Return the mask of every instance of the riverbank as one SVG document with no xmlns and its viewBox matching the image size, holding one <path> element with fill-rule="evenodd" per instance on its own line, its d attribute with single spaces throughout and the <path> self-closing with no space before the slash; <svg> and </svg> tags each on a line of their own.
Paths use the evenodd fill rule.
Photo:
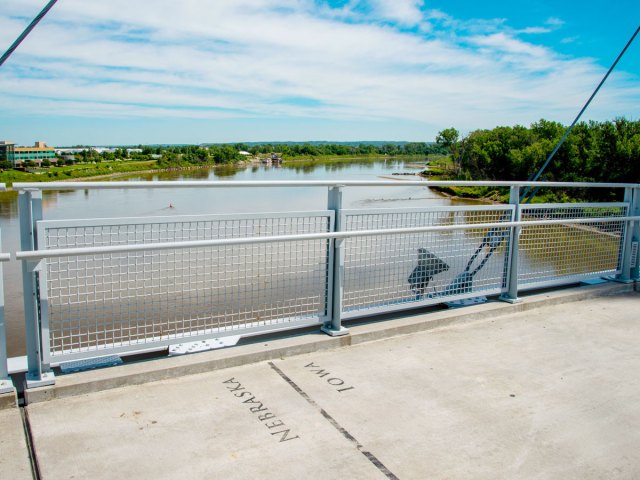
<svg viewBox="0 0 640 480">
<path fill-rule="evenodd" d="M 231 163 L 165 167 L 158 166 L 156 161 L 120 162 L 105 164 L 83 164 L 61 167 L 51 167 L 40 172 L 24 172 L 15 170 L 0 172 L 0 182 L 4 182 L 7 186 L 6 192 L 1 192 L 0 196 L 15 195 L 11 187 L 14 182 L 47 182 L 58 181 L 71 182 L 94 181 L 126 178 L 141 175 L 203 171 L 213 170 L 220 172 L 226 169 L 235 170 L 263 165 L 260 160 L 233 162 Z M 305 170 L 322 165 L 329 165 L 340 168 L 355 164 L 395 161 L 411 162 L 404 165 L 415 169 L 428 168 L 422 172 L 416 172 L 415 175 L 428 180 L 449 180 L 450 167 L 447 162 L 448 158 L 441 156 L 420 156 L 408 155 L 402 156 L 372 155 L 370 156 L 340 156 L 298 157 L 286 159 L 278 168 Z M 452 200 L 469 200 L 481 203 L 508 203 L 509 190 L 492 187 L 442 187 L 432 186 L 431 189 Z M 413 175 L 411 172 L 396 175 Z M 390 180 L 399 180 L 390 176 Z"/>
<path fill-rule="evenodd" d="M 118 166 L 118 172 L 113 169 L 95 168 L 73 168 L 77 167 L 87 167 L 83 165 L 70 167 L 51 167 L 51 171 L 38 173 L 15 171 L 0 172 L 0 182 L 6 183 L 7 191 L 11 191 L 12 184 L 18 182 L 51 182 L 56 181 L 77 182 L 127 177 L 146 174 L 180 172 L 228 168 L 229 164 L 213 164 L 173 167 L 161 167 L 151 168 L 155 162 L 133 162 L 127 168 L 122 165 Z M 233 163 L 233 167 L 240 168 L 250 166 L 250 162 Z"/>
<path fill-rule="evenodd" d="M 156 167 L 157 163 L 154 159 L 149 161 L 116 162 L 89 164 L 78 164 L 67 166 L 53 166 L 28 172 L 16 170 L 8 170 L 0 172 L 0 182 L 5 183 L 9 188 L 13 183 L 20 182 L 40 182 L 63 181 L 76 181 L 93 178 L 132 174 L 148 170 L 157 171 Z"/>
<path fill-rule="evenodd" d="M 486 203 L 504 204 L 509 203 L 510 192 L 508 187 L 501 187 L 481 186 L 477 187 L 447 186 L 430 186 L 431 189 L 443 195 L 452 199 L 480 201 Z M 586 201 L 588 200 L 578 194 L 565 191 L 543 189 L 537 192 L 531 203 L 568 203 Z M 429 180 L 456 180 L 446 176 L 431 176 L 420 174 L 418 175 Z"/>
<path fill-rule="evenodd" d="M 469 195 L 459 191 L 461 187 L 447 187 L 429 186 L 430 189 L 447 198 L 460 201 L 470 201 L 485 204 L 503 204 L 508 203 L 508 194 L 506 200 L 501 197 L 501 196 L 497 198 L 485 197 L 475 193 Z"/>
<path fill-rule="evenodd" d="M 79 164 L 68 166 L 54 166 L 36 171 L 27 172 L 16 170 L 0 171 L 0 182 L 5 183 L 9 191 L 13 183 L 20 182 L 45 182 L 60 181 L 73 182 L 126 177 L 134 175 L 216 169 L 217 170 L 243 168 L 262 165 L 261 160 L 245 161 L 240 161 L 232 163 L 211 163 L 195 165 L 163 166 L 154 160 L 117 162 L 108 162 L 92 164 Z M 287 168 L 302 169 L 323 164 L 338 165 L 347 165 L 357 163 L 371 163 L 383 161 L 427 161 L 427 157 L 420 155 L 390 156 L 386 155 L 371 155 L 363 156 L 353 155 L 351 156 L 315 156 L 286 158 L 282 167 Z"/>
<path fill-rule="evenodd" d="M 430 186 L 431 189 L 449 198 L 463 200 L 471 200 L 486 203 L 500 204 L 508 203 L 509 199 L 509 189 L 505 187 L 462 187 L 440 186 Z M 428 179 L 434 177 L 425 177 Z"/>
</svg>

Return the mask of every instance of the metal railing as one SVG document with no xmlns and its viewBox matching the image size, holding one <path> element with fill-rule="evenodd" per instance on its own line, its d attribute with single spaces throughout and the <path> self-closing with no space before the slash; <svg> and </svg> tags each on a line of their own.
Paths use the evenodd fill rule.
<svg viewBox="0 0 640 480">
<path fill-rule="evenodd" d="M 501 234 L 504 240 L 497 251 L 472 280 L 475 295 L 504 294 L 505 261 L 510 242 L 508 227 L 502 227 L 506 222 L 513 221 L 514 206 L 485 206 L 443 207 L 427 209 L 403 209 L 349 210 L 343 211 L 343 230 L 351 232 L 377 230 L 389 231 L 426 225 L 441 226 L 443 230 L 428 231 L 411 234 L 388 234 L 349 238 L 345 243 L 343 319 L 366 315 L 404 309 L 409 305 L 426 305 L 451 300 L 460 295 L 465 296 L 469 293 L 465 288 L 447 288 L 464 269 L 489 230 L 494 229 Z M 421 251 L 430 257 L 424 260 L 424 272 L 416 272 L 418 284 L 408 285 L 408 277 L 420 262 Z"/>
<path fill-rule="evenodd" d="M 10 260 L 11 258 L 10 254 L 0 253 L 0 394 L 9 393 L 14 391 L 12 381 L 9 375 L 7 351 L 7 341 L 5 319 L 4 286 L 4 280 L 2 264 Z M 0 184 L 0 191 L 5 190 L 5 184 Z M 2 251 L 1 232 L 0 234 L 0 252 Z"/>
<path fill-rule="evenodd" d="M 4 283 L 2 263 L 10 260 L 10 255 L 8 254 L 0 253 L 0 394 L 13 392 L 13 384 L 9 376 L 7 352 L 7 342 L 5 320 L 4 287 Z M 2 250 L 0 241 L 0 251 Z"/>
<path fill-rule="evenodd" d="M 9 376 L 7 352 L 7 341 L 5 319 L 4 286 L 4 281 L 2 264 L 11 259 L 10 254 L 0 253 L 0 394 L 13 392 L 13 383 Z M 4 191 L 6 187 L 4 183 L 0 183 L 0 191 Z M 0 252 L 2 252 L 2 244 L 1 240 L 2 236 L 0 232 Z"/>
<path fill-rule="evenodd" d="M 249 335 L 318 325 L 333 336 L 348 333 L 341 321 L 363 316 L 488 295 L 499 295 L 506 301 L 517 301 L 519 290 L 569 283 L 610 274 L 623 281 L 638 277 L 637 243 L 640 236 L 640 189 L 638 185 L 511 182 L 339 182 L 313 181 L 309 182 L 123 182 L 14 184 L 20 192 L 21 250 L 15 256 L 23 262 L 29 387 L 53 382 L 51 367 L 66 361 L 155 349 L 181 342 L 233 335 Z M 242 188 L 253 187 L 328 187 L 328 209 L 323 211 L 232 215 L 213 215 L 48 221 L 42 218 L 42 189 L 133 188 Z M 482 185 L 510 187 L 509 205 L 360 210 L 342 209 L 342 192 L 347 186 Z M 528 184 L 565 187 L 625 188 L 624 202 L 614 203 L 519 205 L 520 188 Z"/>
<path fill-rule="evenodd" d="M 63 250 L 65 257 L 48 257 L 39 273 L 41 324 L 49 336 L 42 338 L 43 344 L 48 344 L 51 357 L 84 358 L 106 349 L 117 352 L 150 344 L 169 344 L 176 339 L 197 339 L 241 330 L 244 334 L 292 324 L 323 323 L 327 315 L 326 285 L 329 273 L 327 259 L 331 254 L 325 239 L 259 244 L 223 244 L 215 248 L 184 248 L 149 250 L 148 245 L 171 243 L 184 246 L 190 242 L 244 238 L 292 236 L 333 231 L 333 211 L 279 214 L 166 217 L 38 222 L 38 244 L 48 253 Z M 111 252 L 98 248 L 111 246 L 143 246 L 141 251 Z M 80 248 L 92 250 L 93 255 L 69 255 L 67 251 Z M 49 355 L 43 350 L 43 360 L 48 363 Z"/>
<path fill-rule="evenodd" d="M 623 219 L 629 215 L 629 203 L 588 203 L 586 204 L 546 204 L 526 205 L 521 208 L 522 219 L 527 222 L 533 220 L 561 220 L 582 219 L 586 221 L 579 224 L 556 224 L 522 228 L 520 239 L 520 251 L 529 258 L 528 263 L 520 262 L 518 274 L 520 289 L 546 287 L 578 280 L 608 275 L 620 275 L 622 271 L 622 257 L 624 250 L 624 238 L 627 221 Z M 609 218 L 607 222 L 588 222 L 589 218 Z"/>
</svg>

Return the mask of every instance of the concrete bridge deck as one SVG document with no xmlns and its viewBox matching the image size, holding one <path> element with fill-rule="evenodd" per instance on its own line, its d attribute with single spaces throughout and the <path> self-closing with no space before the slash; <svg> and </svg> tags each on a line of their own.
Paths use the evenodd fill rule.
<svg viewBox="0 0 640 480">
<path fill-rule="evenodd" d="M 25 409 L 40 476 L 44 479 L 179 479 L 183 478 L 336 479 L 640 479 L 640 295 L 630 291 L 601 298 L 602 286 L 578 289 L 531 296 L 520 305 L 492 304 L 355 326 L 348 338 L 334 339 L 317 335 L 306 335 L 189 356 L 58 377 L 56 387 L 33 392 Z M 0 477 L 14 479 L 31 477 L 19 414 L 13 409 L 0 412 Z M 233 366 L 254 359 L 257 363 Z"/>
</svg>

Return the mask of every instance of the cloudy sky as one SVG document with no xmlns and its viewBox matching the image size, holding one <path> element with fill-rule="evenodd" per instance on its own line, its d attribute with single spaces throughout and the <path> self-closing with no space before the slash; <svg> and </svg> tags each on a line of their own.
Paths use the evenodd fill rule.
<svg viewBox="0 0 640 480">
<path fill-rule="evenodd" d="M 52 145 L 331 140 L 393 140 L 432 141 L 439 130 L 453 125 L 463 132 L 500 125 L 525 124 L 544 118 L 570 123 L 638 25 L 640 10 L 635 0 L 618 0 L 604 5 L 594 0 L 460 1 L 428 0 L 122 0 L 61 0 L 0 70 L 0 138 L 27 145 L 41 139 Z M 638 38 L 587 112 L 584 119 L 640 118 L 640 42 Z M 0 50 L 4 51 L 44 5 L 47 0 L 3 0 L 0 9 Z"/>
</svg>

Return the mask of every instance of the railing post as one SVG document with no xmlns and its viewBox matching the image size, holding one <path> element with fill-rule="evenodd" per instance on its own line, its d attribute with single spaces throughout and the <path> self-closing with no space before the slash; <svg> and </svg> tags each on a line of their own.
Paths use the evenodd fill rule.
<svg viewBox="0 0 640 480">
<path fill-rule="evenodd" d="M 330 322 L 328 322 L 320 329 L 324 332 L 332 336 L 339 336 L 348 334 L 348 330 L 341 323 L 343 294 L 344 266 L 344 239 L 335 239 L 330 242 L 333 253 L 333 275 L 332 290 L 328 296 L 331 302 L 328 308 L 330 315 Z M 329 188 L 328 195 L 328 209 L 334 211 L 335 217 L 335 232 L 342 231 L 342 186 L 334 186 Z"/>
<path fill-rule="evenodd" d="M 28 370 L 26 377 L 27 388 L 34 388 L 53 384 L 55 380 L 52 372 L 43 371 L 42 354 L 39 314 L 37 302 L 37 292 L 36 263 L 23 260 L 22 266 L 25 324 Z M 31 251 L 37 249 L 36 234 L 36 222 L 42 218 L 42 191 L 20 191 L 19 196 L 19 210 L 21 245 L 21 251 Z"/>
<path fill-rule="evenodd" d="M 640 280 L 640 221 L 631 221 L 628 225 L 628 235 L 631 239 L 630 250 L 628 250 L 629 263 L 630 279 L 635 281 Z M 640 187 L 637 187 L 631 190 L 631 201 L 630 216 L 640 216 Z"/>
<path fill-rule="evenodd" d="M 7 354 L 6 327 L 5 325 L 4 304 L 3 273 L 1 262 L 0 264 L 0 394 L 10 393 L 14 393 L 14 387 L 8 371 Z M 0 243 L 0 252 L 1 250 L 1 241 Z"/>
<path fill-rule="evenodd" d="M 620 273 L 615 277 L 615 281 L 626 283 L 632 283 L 632 271 L 637 263 L 638 237 L 634 227 L 636 222 L 630 221 L 625 222 L 624 235 L 621 241 L 622 254 L 620 260 Z M 632 216 L 637 214 L 637 197 L 637 188 L 625 188 L 624 200 L 629 206 L 627 215 Z M 637 258 L 632 258 L 634 256 Z"/>
<path fill-rule="evenodd" d="M 509 246 L 507 253 L 508 259 L 508 265 L 506 269 L 507 279 L 506 277 L 507 292 L 500 296 L 500 300 L 511 303 L 517 303 L 521 301 L 518 297 L 518 280 L 519 258 L 519 243 L 521 227 L 511 227 L 511 236 Z M 520 196 L 520 186 L 516 185 L 510 187 L 510 196 L 509 203 L 514 206 L 514 221 L 521 221 Z"/>
</svg>

